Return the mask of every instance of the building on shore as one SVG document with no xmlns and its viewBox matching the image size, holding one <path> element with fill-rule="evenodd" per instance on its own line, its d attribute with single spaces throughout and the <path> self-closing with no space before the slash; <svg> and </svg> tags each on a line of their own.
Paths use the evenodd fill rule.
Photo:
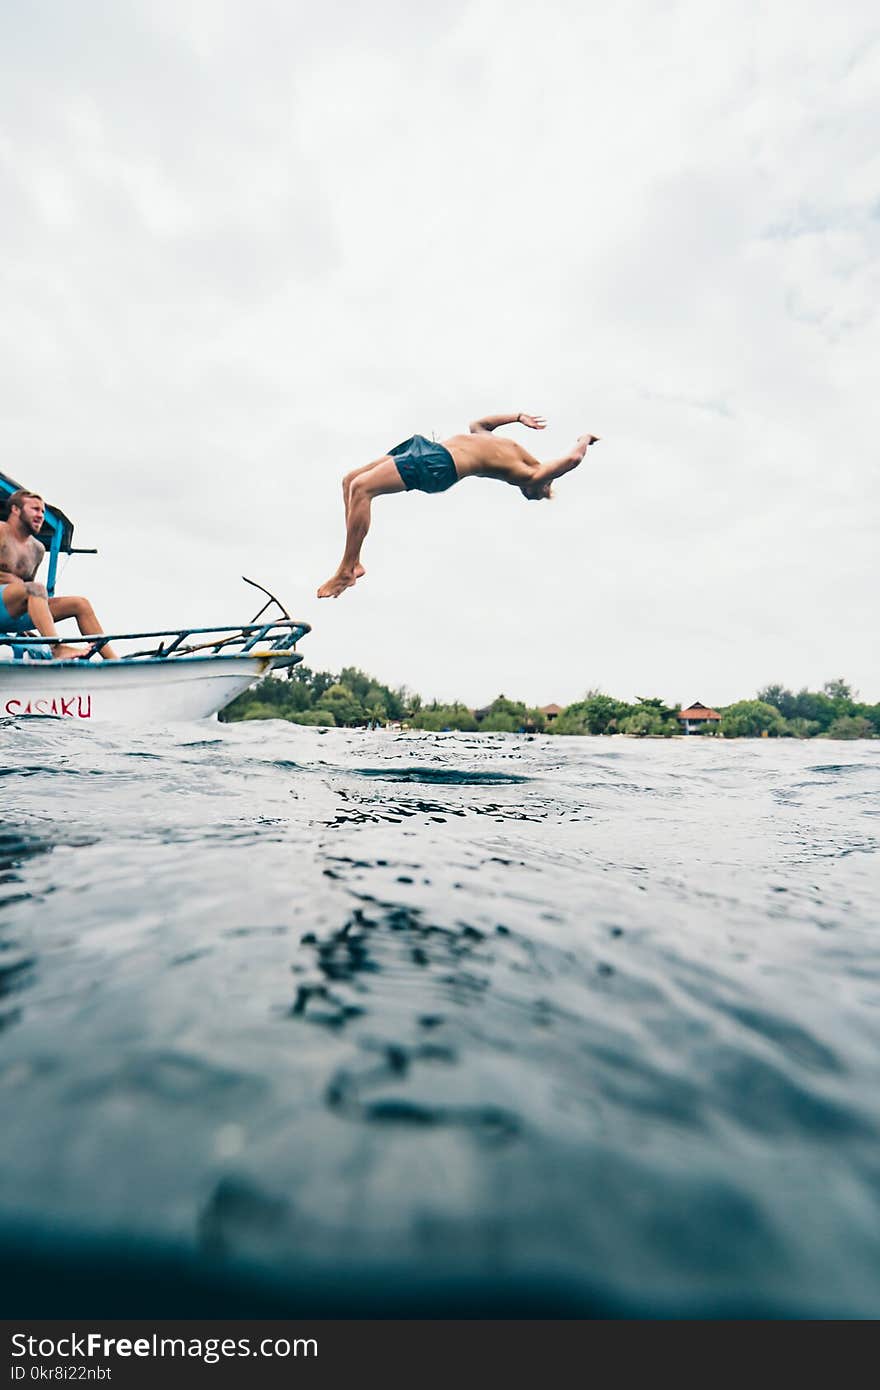
<svg viewBox="0 0 880 1390">
<path fill-rule="evenodd" d="M 712 729 L 720 723 L 721 717 L 719 713 L 697 701 L 690 706 L 679 711 L 677 718 L 684 734 L 701 733 L 707 728 Z"/>
<path fill-rule="evenodd" d="M 553 722 L 562 711 L 562 707 L 554 703 L 539 708 L 539 712 L 544 716 L 546 724 Z"/>
</svg>

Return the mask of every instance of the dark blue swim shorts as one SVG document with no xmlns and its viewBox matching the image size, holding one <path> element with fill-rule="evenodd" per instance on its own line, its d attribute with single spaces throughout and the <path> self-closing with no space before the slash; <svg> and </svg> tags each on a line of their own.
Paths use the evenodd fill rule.
<svg viewBox="0 0 880 1390">
<path fill-rule="evenodd" d="M 407 490 L 418 490 L 428 493 L 438 493 L 446 490 L 459 480 L 452 456 L 444 446 L 420 435 L 416 435 L 389 450 L 389 454 L 394 457 L 401 478 Z"/>
<path fill-rule="evenodd" d="M 34 625 L 27 611 L 17 617 L 12 617 L 9 613 L 3 600 L 3 594 L 8 585 L 3 583 L 0 587 L 0 631 L 7 632 L 24 633 L 32 630 Z"/>
<path fill-rule="evenodd" d="M 3 597 L 5 590 L 9 585 L 0 585 L 0 634 L 29 634 L 34 631 L 33 622 L 27 612 L 14 618 L 8 612 Z M 2 645 L 11 645 L 14 660 L 21 660 L 25 655 L 34 660 L 51 660 L 53 655 L 51 646 L 34 643 L 25 645 L 5 642 Z"/>
</svg>

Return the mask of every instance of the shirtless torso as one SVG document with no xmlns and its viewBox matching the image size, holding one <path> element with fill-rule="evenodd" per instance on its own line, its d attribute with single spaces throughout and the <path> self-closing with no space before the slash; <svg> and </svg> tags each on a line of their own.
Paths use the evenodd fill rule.
<svg viewBox="0 0 880 1390">
<path fill-rule="evenodd" d="M 443 441 L 443 445 L 451 453 L 459 479 L 470 476 L 508 480 L 513 472 L 523 465 L 532 469 L 540 468 L 540 462 L 514 440 L 486 432 L 455 435 Z"/>
<path fill-rule="evenodd" d="M 45 555 L 45 547 L 33 536 L 23 540 L 18 539 L 7 522 L 0 522 L 0 584 L 6 584 L 18 580 L 27 582 L 33 580 Z"/>
</svg>

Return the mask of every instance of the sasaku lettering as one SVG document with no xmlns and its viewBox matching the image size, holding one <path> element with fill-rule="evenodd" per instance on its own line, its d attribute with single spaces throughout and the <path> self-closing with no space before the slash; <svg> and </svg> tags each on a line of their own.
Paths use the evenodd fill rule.
<svg viewBox="0 0 880 1390">
<path fill-rule="evenodd" d="M 39 715 L 89 720 L 92 716 L 91 694 L 66 697 L 41 698 L 29 700 L 25 703 L 16 699 L 11 699 L 5 702 L 5 713 L 12 716 L 21 715 Z"/>
</svg>

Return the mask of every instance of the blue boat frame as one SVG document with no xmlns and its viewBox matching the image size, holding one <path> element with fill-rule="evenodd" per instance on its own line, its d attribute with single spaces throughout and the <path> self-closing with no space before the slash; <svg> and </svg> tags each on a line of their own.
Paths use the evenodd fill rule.
<svg viewBox="0 0 880 1390">
<path fill-rule="evenodd" d="M 286 618 L 240 625 L 199 628 L 189 627 L 137 633 L 116 633 L 64 637 L 56 640 L 66 645 L 81 644 L 85 649 L 80 657 L 52 662 L 53 669 L 68 667 L 82 668 L 82 664 L 98 653 L 104 644 L 122 641 L 142 641 L 155 638 L 172 639 L 168 644 L 163 639 L 154 647 L 121 656 L 112 663 L 113 667 L 173 662 L 212 661 L 220 657 L 271 658 L 273 667 L 292 666 L 302 661 L 302 656 L 295 651 L 295 643 L 312 630 L 307 622 Z M 0 632 L 0 646 L 11 646 L 14 660 L 21 660 L 30 647 L 38 651 L 52 645 L 52 639 Z M 186 646 L 189 638 L 209 636 L 211 640 Z"/>
<path fill-rule="evenodd" d="M 74 553 L 73 539 L 74 527 L 72 521 L 58 508 L 46 502 L 44 524 L 38 539 L 46 547 L 48 558 L 46 587 L 50 596 L 54 596 L 58 562 L 61 553 Z M 24 486 L 0 471 L 0 499 L 4 500 Z M 78 553 L 96 553 L 91 551 Z"/>
</svg>

